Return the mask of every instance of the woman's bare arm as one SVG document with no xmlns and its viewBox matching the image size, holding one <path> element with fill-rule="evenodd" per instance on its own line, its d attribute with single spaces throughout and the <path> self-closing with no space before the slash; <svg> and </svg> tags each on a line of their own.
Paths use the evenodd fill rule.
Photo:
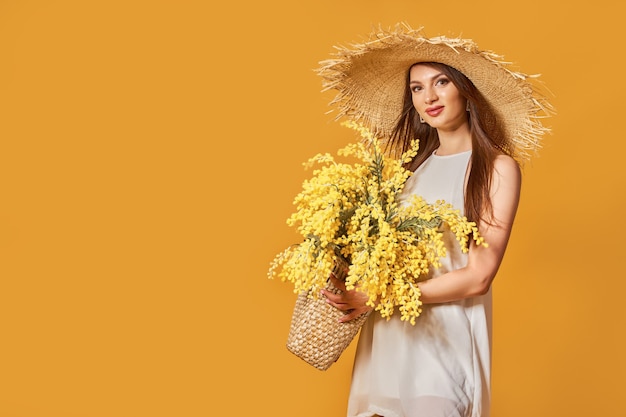
<svg viewBox="0 0 626 417">
<path fill-rule="evenodd" d="M 521 182 L 521 173 L 518 165 L 513 159 L 507 156 L 499 156 L 495 162 L 491 190 L 491 197 L 493 208 L 493 218 L 490 224 L 483 222 L 479 224 L 479 229 L 489 247 L 478 246 L 474 244 L 470 247 L 467 265 L 463 268 L 449 272 L 436 278 L 422 282 L 419 286 L 422 293 L 421 297 L 422 303 L 440 303 L 454 301 L 483 294 L 488 291 L 502 261 L 511 232 L 519 201 Z"/>
</svg>

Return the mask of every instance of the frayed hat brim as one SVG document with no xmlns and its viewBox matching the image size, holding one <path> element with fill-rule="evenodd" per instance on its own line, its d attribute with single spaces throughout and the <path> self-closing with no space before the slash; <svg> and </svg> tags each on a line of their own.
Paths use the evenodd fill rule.
<svg viewBox="0 0 626 417">
<path fill-rule="evenodd" d="M 439 62 L 455 68 L 471 80 L 488 103 L 505 136 L 503 150 L 522 163 L 530 159 L 541 146 L 541 139 L 550 129 L 542 125 L 541 120 L 553 113 L 553 108 L 535 83 L 530 82 L 538 77 L 511 70 L 509 62 L 493 52 L 480 50 L 473 40 L 440 36 L 427 39 L 423 34 L 423 29 L 412 29 L 408 24 L 400 24 L 390 30 L 378 29 L 372 32 L 367 40 L 347 47 L 337 46 L 333 58 L 320 62 L 320 67 L 316 71 L 323 79 L 323 90 L 337 90 L 337 94 L 330 104 L 337 109 L 337 118 L 346 117 L 361 123 L 382 139 L 389 138 L 402 111 L 407 71 L 413 64 L 421 62 Z"/>
</svg>

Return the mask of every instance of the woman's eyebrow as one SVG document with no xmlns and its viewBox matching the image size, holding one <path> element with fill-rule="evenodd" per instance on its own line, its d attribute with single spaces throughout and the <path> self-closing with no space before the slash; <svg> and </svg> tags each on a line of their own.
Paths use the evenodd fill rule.
<svg viewBox="0 0 626 417">
<path fill-rule="evenodd" d="M 429 78 L 430 81 L 432 81 L 436 79 L 445 74 L 441 73 L 438 73 Z M 409 82 L 410 86 L 412 84 L 421 84 L 421 81 L 415 80 L 410 80 Z"/>
</svg>

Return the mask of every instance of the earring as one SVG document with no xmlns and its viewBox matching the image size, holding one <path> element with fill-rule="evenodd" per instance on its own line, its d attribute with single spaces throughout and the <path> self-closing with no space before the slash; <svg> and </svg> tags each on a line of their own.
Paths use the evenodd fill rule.
<svg viewBox="0 0 626 417">
<path fill-rule="evenodd" d="M 421 114 L 419 114 L 419 119 L 421 124 L 422 122 L 422 124 L 426 122 L 425 121 L 423 118 Z"/>
<path fill-rule="evenodd" d="M 468 99 L 466 102 L 466 112 L 470 112 L 470 103 Z"/>
</svg>

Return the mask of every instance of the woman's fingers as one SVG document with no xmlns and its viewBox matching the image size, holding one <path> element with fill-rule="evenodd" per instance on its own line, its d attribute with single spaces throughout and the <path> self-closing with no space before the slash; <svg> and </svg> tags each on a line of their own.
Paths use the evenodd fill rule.
<svg viewBox="0 0 626 417">
<path fill-rule="evenodd" d="M 337 294 L 327 290 L 322 290 L 322 295 L 326 298 L 326 302 L 332 306 L 346 313 L 339 321 L 342 322 L 347 322 L 372 309 L 368 304 L 367 306 L 368 296 L 355 290 L 347 291 L 343 290 L 341 293 Z"/>
<path fill-rule="evenodd" d="M 339 320 L 340 323 L 348 322 L 359 317 L 360 316 L 364 313 L 370 310 L 372 308 L 366 307 L 364 308 L 358 309 L 354 309 L 350 311 L 346 314 L 342 316 Z"/>
<path fill-rule="evenodd" d="M 340 294 L 335 294 L 327 290 L 322 290 L 322 294 L 326 299 L 329 304 L 341 310 L 346 310 L 350 308 L 347 304 L 348 300 L 346 300 L 345 292 Z"/>
</svg>

